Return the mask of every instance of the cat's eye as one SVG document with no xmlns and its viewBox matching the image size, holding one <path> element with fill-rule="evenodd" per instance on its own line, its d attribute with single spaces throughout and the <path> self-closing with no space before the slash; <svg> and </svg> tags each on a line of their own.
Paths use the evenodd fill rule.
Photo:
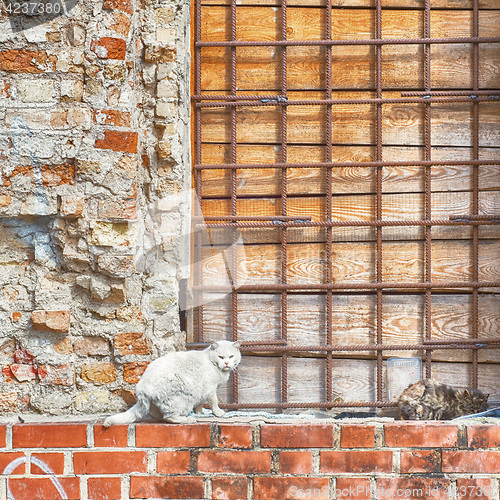
<svg viewBox="0 0 500 500">
<path fill-rule="evenodd" d="M 230 355 L 229 358 L 229 359 L 233 359 L 234 357 L 234 355 Z"/>
</svg>

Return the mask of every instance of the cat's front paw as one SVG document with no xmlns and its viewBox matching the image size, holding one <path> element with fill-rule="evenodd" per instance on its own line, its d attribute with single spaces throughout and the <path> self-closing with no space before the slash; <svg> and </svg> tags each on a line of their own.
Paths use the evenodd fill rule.
<svg viewBox="0 0 500 500">
<path fill-rule="evenodd" d="M 213 408 L 213 412 L 216 417 L 221 417 L 225 415 L 225 413 L 222 409 L 218 408 L 214 409 Z"/>
</svg>

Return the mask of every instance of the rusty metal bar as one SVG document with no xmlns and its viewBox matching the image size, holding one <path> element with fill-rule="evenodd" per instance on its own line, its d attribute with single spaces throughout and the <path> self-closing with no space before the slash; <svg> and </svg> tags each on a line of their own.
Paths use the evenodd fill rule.
<svg viewBox="0 0 500 500">
<path fill-rule="evenodd" d="M 233 217 L 237 217 L 237 172 L 234 167 L 237 163 L 237 130 L 236 109 L 234 106 L 231 110 L 231 131 L 230 146 L 231 162 L 233 165 L 231 172 L 231 213 Z M 238 337 L 238 297 L 235 286 L 231 294 L 231 332 L 233 341 L 237 341 Z M 236 282 L 237 278 L 237 241 L 238 235 L 234 227 L 232 233 L 231 262 L 231 282 Z M 236 98 L 237 89 L 236 46 L 231 46 L 231 64 L 230 68 L 231 82 L 231 95 Z M 230 21 L 231 35 L 231 40 L 236 42 L 236 0 L 231 0 L 231 17 Z M 238 403 L 238 373 L 233 371 L 232 378 L 232 397 L 233 403 Z"/>
<path fill-rule="evenodd" d="M 208 42 L 199 42 L 195 43 L 195 47 L 233 47 L 264 46 L 268 47 L 277 46 L 329 46 L 364 45 L 404 45 L 427 44 L 455 44 L 478 43 L 500 43 L 500 37 L 458 37 L 456 38 L 434 38 L 374 39 L 333 40 L 305 40 L 249 41 L 230 41 Z"/>
<path fill-rule="evenodd" d="M 424 111 L 424 135 L 425 161 L 431 162 L 431 146 L 432 142 L 431 133 L 431 104 L 426 101 Z M 425 264 L 424 279 L 427 283 L 432 281 L 432 237 L 431 232 L 432 226 L 426 225 L 424 229 L 425 231 Z M 425 292 L 424 319 L 424 334 L 426 340 L 432 340 L 432 290 L 428 287 Z M 431 166 L 425 167 L 424 182 L 424 211 L 426 220 L 431 220 Z M 431 45 L 427 42 L 424 46 L 424 85 L 426 93 L 431 91 Z M 424 38 L 430 39 L 430 0 L 425 0 L 424 7 Z M 431 378 L 431 351 L 427 350 L 425 356 L 425 374 L 426 378 Z"/>
<path fill-rule="evenodd" d="M 388 167 L 395 166 L 451 166 L 490 165 L 500 165 L 500 159 L 498 160 L 449 160 L 427 161 L 420 160 L 418 161 L 390 161 L 378 162 L 374 161 L 358 162 L 351 161 L 349 162 L 343 162 L 327 163 L 323 162 L 311 163 L 266 163 L 259 164 L 251 163 L 238 164 L 238 169 L 266 169 L 271 168 L 275 169 L 282 168 L 323 168 L 327 167 L 334 168 L 364 167 L 371 168 L 371 167 L 384 166 Z M 234 168 L 233 164 L 195 164 L 194 169 L 225 169 Z"/>
<path fill-rule="evenodd" d="M 469 226 L 490 225 L 496 225 L 500 224 L 500 219 L 497 217 L 490 219 L 470 219 L 466 217 L 459 217 L 452 220 L 448 219 L 408 220 L 382 220 L 360 221 L 356 220 L 348 221 L 303 221 L 300 219 L 292 221 L 284 221 L 240 222 L 210 222 L 206 224 L 199 224 L 200 227 L 206 226 L 213 228 L 235 227 L 242 228 L 273 228 L 286 226 L 287 227 L 355 227 L 390 227 L 413 226 L 458 226 L 465 225 Z"/>
<path fill-rule="evenodd" d="M 240 221 L 283 221 L 283 222 L 300 220 L 301 221 L 311 221 L 311 217 L 308 216 L 306 217 L 299 216 L 295 217 L 291 216 L 287 217 L 281 216 L 231 216 L 227 216 L 207 216 L 193 217 L 193 220 L 217 221 L 222 220 L 233 221 L 237 222 Z"/>
<path fill-rule="evenodd" d="M 333 231 L 330 226 L 326 230 L 326 283 L 333 283 L 332 269 L 333 263 L 332 249 L 333 243 Z M 332 291 L 328 290 L 326 296 L 326 341 L 329 346 L 333 343 L 333 303 Z M 332 106 L 327 104 L 326 113 L 326 163 L 332 163 L 332 143 L 333 139 L 332 120 Z M 326 172 L 326 220 L 331 223 L 332 217 L 332 198 L 333 194 L 332 183 L 332 169 L 328 168 Z M 327 100 L 331 100 L 332 96 L 332 46 L 326 46 L 326 96 Z M 333 397 L 333 362 L 332 355 L 330 352 L 326 360 L 326 398 L 327 402 L 331 402 Z M 326 39 L 331 40 L 331 19 L 332 9 L 331 0 L 327 0 L 326 7 Z"/>
<path fill-rule="evenodd" d="M 454 350 L 458 349 L 467 350 L 474 350 L 478 346 L 468 343 L 459 343 L 451 344 L 447 343 L 437 344 L 429 344 L 424 342 L 420 344 L 378 344 L 356 345 L 349 346 L 347 345 L 302 345 L 298 346 L 288 345 L 282 345 L 250 346 L 242 348 L 243 352 L 333 352 L 374 351 L 397 350 Z M 492 342 L 490 346 L 485 344 L 484 349 L 500 349 L 500 345 L 494 345 Z"/>
<path fill-rule="evenodd" d="M 412 282 L 403 282 L 363 283 L 338 283 L 326 284 L 322 283 L 314 284 L 283 284 L 239 285 L 238 291 L 270 291 L 293 290 L 326 290 L 330 289 L 335 290 L 361 290 L 365 289 L 369 290 L 384 289 L 430 289 L 434 288 L 439 289 L 444 289 L 449 288 L 453 289 L 460 288 L 495 288 L 500 287 L 500 281 L 492 281 L 474 282 L 470 281 L 462 282 L 450 281 L 452 282 L 422 282 L 418 283 Z M 203 290 L 222 291 L 229 291 L 232 289 L 226 285 L 204 285 Z M 195 286 L 195 290 L 199 288 Z"/>
<path fill-rule="evenodd" d="M 475 99 L 473 103 L 472 132 L 472 153 L 474 161 L 479 158 L 479 104 Z M 479 273 L 478 254 L 479 247 L 478 230 L 478 225 L 472 226 L 472 280 L 477 282 Z M 479 165 L 472 166 L 472 215 L 476 217 L 479 215 Z M 478 337 L 479 323 L 478 303 L 479 299 L 478 294 L 478 288 L 472 289 L 472 336 L 474 339 Z M 473 92 L 477 92 L 479 88 L 479 45 L 474 42 L 473 47 L 472 74 L 473 86 Z M 473 349 L 472 356 L 472 387 L 477 390 L 478 384 L 478 351 Z M 473 20 L 472 24 L 474 37 L 479 36 L 479 23 L 478 0 L 473 0 Z"/>
<path fill-rule="evenodd" d="M 281 297 L 281 338 L 286 346 L 288 334 L 288 300 L 287 291 L 283 290 Z M 281 111 L 281 163 L 287 164 L 287 106 L 282 106 Z M 282 227 L 281 231 L 281 283 L 287 284 L 287 227 Z M 288 359 L 285 352 L 281 358 L 281 402 L 285 404 L 288 400 Z M 287 45 L 281 46 L 281 99 L 287 101 Z M 283 217 L 287 217 L 287 182 L 288 170 L 282 169 L 281 198 L 281 209 Z M 281 40 L 286 42 L 287 36 L 287 5 L 286 0 L 282 0 L 281 5 Z"/>
<path fill-rule="evenodd" d="M 376 109 L 376 162 L 382 162 L 383 158 L 382 150 L 383 138 L 382 109 L 383 104 L 382 99 L 382 45 L 375 45 L 376 61 L 376 94 L 377 98 Z M 376 279 L 377 283 L 383 282 L 382 263 L 383 256 L 382 239 L 382 226 L 376 226 Z M 376 337 L 377 345 L 382 345 L 383 341 L 382 334 L 383 308 L 383 290 L 377 287 L 376 322 Z M 379 164 L 376 168 L 376 220 L 382 220 L 382 168 Z M 382 401 L 382 351 L 378 349 L 377 354 L 376 377 L 376 397 L 377 401 Z M 375 33 L 375 37 L 378 41 L 382 39 L 382 9 L 381 0 L 376 0 Z"/>
<path fill-rule="evenodd" d="M 300 100 L 284 100 L 275 102 L 266 100 L 257 101 L 247 100 L 220 102 L 196 102 L 194 107 L 205 108 L 227 108 L 244 107 L 305 106 L 338 105 L 354 105 L 387 104 L 410 104 L 429 103 L 452 104 L 459 102 L 473 103 L 476 102 L 491 102 L 487 96 L 478 96 L 473 100 L 464 96 L 457 96 L 455 97 L 434 97 L 428 98 L 422 97 L 400 98 L 385 98 L 381 97 L 362 99 L 322 99 Z"/>
<path fill-rule="evenodd" d="M 472 100 L 479 96 L 485 96 L 493 98 L 493 100 L 497 100 L 500 96 L 500 90 L 479 90 L 475 89 L 474 91 L 468 90 L 432 91 L 409 91 L 401 92 L 401 97 L 411 97 L 428 96 L 435 97 L 458 96 L 468 96 Z M 204 96 L 205 98 L 214 100 L 212 97 Z M 246 95 L 244 99 L 247 99 Z"/>
<path fill-rule="evenodd" d="M 472 100 L 480 96 L 487 96 L 491 100 L 495 100 L 500 99 L 500 91 L 496 90 L 478 90 L 473 92 L 470 90 L 465 90 L 461 91 L 407 91 L 401 92 L 401 97 L 422 97 L 426 96 L 435 97 L 442 97 L 465 96 Z M 279 102 L 282 97 L 283 96 L 275 94 L 269 95 L 252 95 L 240 94 L 236 97 L 249 101 L 250 100 L 266 100 Z M 209 95 L 197 94 L 190 97 L 194 101 L 208 100 L 212 101 L 225 100 L 234 100 L 234 96 L 228 95 Z M 368 90 L 359 90 L 362 91 L 370 91 Z"/>
<path fill-rule="evenodd" d="M 234 404 L 227 404 L 221 403 L 219 407 L 230 410 L 245 409 L 264 409 L 268 408 L 279 409 L 315 408 L 335 408 L 354 407 L 359 408 L 366 407 L 383 408 L 396 407 L 398 403 L 367 402 L 321 402 L 317 403 L 303 402 L 305 403 L 296 402 L 292 403 L 288 402 L 289 403 L 256 403 Z"/>
<path fill-rule="evenodd" d="M 195 283 L 201 287 L 203 283 L 202 255 L 203 245 L 203 237 L 200 230 L 196 235 L 196 240 L 195 244 L 196 248 L 196 265 L 194 266 L 195 278 Z M 202 160 L 201 139 L 201 109 L 195 107 L 194 111 L 195 115 L 195 164 L 199 164 Z M 203 341 L 204 334 L 203 323 L 203 291 L 201 290 L 196 293 L 195 300 L 198 299 L 198 307 L 195 308 L 198 334 L 197 341 Z M 201 216 L 202 184 L 202 172 L 194 168 L 194 181 L 196 197 L 194 210 L 196 216 Z M 195 94 L 201 93 L 201 48 L 197 47 L 195 43 Z M 201 42 L 201 1 L 195 1 L 195 42 Z"/>
</svg>

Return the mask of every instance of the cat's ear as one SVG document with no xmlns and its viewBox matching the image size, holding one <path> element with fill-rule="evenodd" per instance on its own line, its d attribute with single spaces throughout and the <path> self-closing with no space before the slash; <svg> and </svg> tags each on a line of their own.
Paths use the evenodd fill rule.
<svg viewBox="0 0 500 500">
<path fill-rule="evenodd" d="M 235 349 L 240 349 L 241 346 L 241 342 L 239 341 L 235 341 L 237 342 L 233 342 L 233 347 L 237 348 Z"/>
<path fill-rule="evenodd" d="M 472 395 L 470 391 L 468 389 L 464 389 L 463 392 L 463 396 L 472 397 Z"/>
<path fill-rule="evenodd" d="M 214 350 L 218 348 L 219 346 L 218 342 L 213 341 L 212 343 L 211 341 L 211 349 Z"/>
</svg>

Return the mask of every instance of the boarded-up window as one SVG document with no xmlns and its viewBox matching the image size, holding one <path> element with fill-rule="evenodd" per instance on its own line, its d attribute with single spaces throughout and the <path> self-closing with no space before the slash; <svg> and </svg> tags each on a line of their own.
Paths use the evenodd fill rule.
<svg viewBox="0 0 500 500">
<path fill-rule="evenodd" d="M 277 4 L 270 0 L 217 1 L 199 0 L 194 15 L 194 182 L 201 210 L 195 213 L 194 291 L 198 307 L 192 319 L 190 337 L 194 342 L 221 339 L 239 339 L 247 343 L 242 365 L 224 397 L 231 407 L 307 407 L 364 406 L 381 407 L 387 405 L 385 368 L 388 357 L 420 357 L 424 362 L 424 374 L 457 386 L 477 386 L 492 394 L 490 400 L 500 400 L 500 179 L 499 162 L 500 132 L 500 4 L 494 0 L 472 1 L 437 0 L 432 3 L 412 0 L 326 2 L 319 0 L 298 0 Z"/>
</svg>

